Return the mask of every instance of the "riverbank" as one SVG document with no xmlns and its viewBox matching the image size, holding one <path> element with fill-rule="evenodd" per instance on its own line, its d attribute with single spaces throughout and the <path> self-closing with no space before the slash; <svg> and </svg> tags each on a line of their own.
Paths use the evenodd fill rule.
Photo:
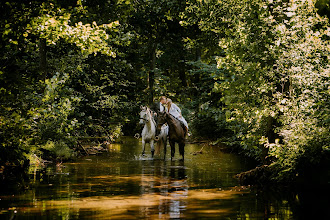
<svg viewBox="0 0 330 220">
<path fill-rule="evenodd" d="M 201 144 L 205 146 L 211 146 L 219 148 L 223 153 L 231 153 L 242 156 L 246 159 L 251 161 L 251 164 L 256 164 L 253 169 L 236 174 L 235 177 L 241 186 L 254 186 L 261 189 L 276 186 L 286 190 L 299 189 L 302 191 L 305 189 L 320 188 L 330 188 L 330 151 L 325 151 L 312 163 L 303 161 L 294 169 L 295 173 L 289 173 L 282 175 L 282 178 L 278 178 L 278 173 L 286 171 L 281 170 L 274 159 L 271 163 L 263 165 L 262 162 L 247 156 L 239 146 L 232 147 L 225 144 L 220 141 L 216 141 L 201 139 L 196 139 L 190 138 L 187 142 Z M 201 152 L 196 152 L 197 154 Z"/>
<path fill-rule="evenodd" d="M 73 162 L 80 158 L 85 156 L 101 154 L 108 151 L 110 144 L 116 143 L 120 143 L 122 140 L 114 140 L 110 142 L 106 138 L 102 137 L 85 137 L 78 140 L 74 146 L 65 146 L 61 148 L 59 154 L 51 148 L 51 150 L 47 149 L 39 149 L 38 153 L 32 153 L 26 157 L 23 163 L 19 165 L 10 164 L 8 163 L 0 167 L 0 192 L 15 192 L 23 190 L 28 187 L 29 183 L 29 178 L 28 174 L 30 166 L 45 168 L 48 166 L 55 166 L 60 167 L 64 163 L 69 162 Z M 62 157 L 63 151 L 68 152 L 66 157 Z"/>
</svg>

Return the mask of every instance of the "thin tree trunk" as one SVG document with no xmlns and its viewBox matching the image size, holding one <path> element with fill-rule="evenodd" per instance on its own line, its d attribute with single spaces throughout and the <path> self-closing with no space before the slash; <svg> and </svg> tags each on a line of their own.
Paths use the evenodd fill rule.
<svg viewBox="0 0 330 220">
<path fill-rule="evenodd" d="M 196 51 L 195 56 L 195 60 L 196 62 L 201 61 L 201 48 L 199 47 L 197 47 L 195 53 Z M 198 85 L 200 81 L 200 75 L 201 74 L 197 73 L 193 76 L 192 81 L 192 83 L 196 85 Z M 197 89 L 193 89 L 191 95 L 194 97 L 201 95 L 199 94 Z"/>
<path fill-rule="evenodd" d="M 197 48 L 196 49 L 196 59 L 195 57 L 196 61 L 200 61 L 201 59 L 201 48 L 199 47 Z"/>
<path fill-rule="evenodd" d="M 183 88 L 186 88 L 187 87 L 186 74 L 186 69 L 185 64 L 184 57 L 182 54 L 181 61 L 182 63 L 179 68 L 179 76 L 182 83 Z"/>
<path fill-rule="evenodd" d="M 44 80 L 45 80 L 47 76 L 47 63 L 46 52 L 47 54 L 46 47 L 46 39 L 44 38 L 40 38 L 39 41 L 39 57 L 40 59 L 39 66 L 43 81 Z"/>
<path fill-rule="evenodd" d="M 150 69 L 148 78 L 149 96 L 149 104 L 151 104 L 153 103 L 154 95 L 154 79 L 156 64 L 156 50 L 157 46 L 155 42 L 151 43 L 150 52 Z"/>
</svg>

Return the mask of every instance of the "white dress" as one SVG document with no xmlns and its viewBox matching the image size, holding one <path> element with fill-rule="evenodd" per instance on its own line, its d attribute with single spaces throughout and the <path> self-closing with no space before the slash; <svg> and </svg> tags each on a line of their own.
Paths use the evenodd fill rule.
<svg viewBox="0 0 330 220">
<path fill-rule="evenodd" d="M 159 101 L 159 106 L 160 112 L 162 112 L 166 109 L 165 108 Z"/>
<path fill-rule="evenodd" d="M 172 102 L 171 107 L 169 111 L 170 114 L 182 122 L 183 122 L 183 123 L 188 129 L 188 125 L 186 121 L 182 116 L 181 114 L 181 110 L 176 104 L 173 103 Z"/>
</svg>

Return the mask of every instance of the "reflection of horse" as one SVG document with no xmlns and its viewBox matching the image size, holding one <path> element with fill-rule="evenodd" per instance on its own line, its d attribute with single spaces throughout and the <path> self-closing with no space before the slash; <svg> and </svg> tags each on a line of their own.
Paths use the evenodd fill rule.
<svg viewBox="0 0 330 220">
<path fill-rule="evenodd" d="M 159 132 L 163 124 L 167 123 L 169 127 L 169 132 L 168 137 L 169 135 L 169 141 L 171 148 L 171 160 L 173 159 L 175 152 L 175 143 L 179 143 L 179 152 L 182 157 L 182 160 L 184 160 L 184 156 L 185 138 L 185 131 L 182 126 L 179 120 L 175 119 L 175 118 L 165 111 L 163 112 L 159 112 L 158 117 L 157 133 Z"/>
<path fill-rule="evenodd" d="M 184 213 L 187 208 L 188 188 L 188 183 L 186 173 L 186 168 L 184 165 L 184 161 L 172 161 L 167 165 L 167 161 L 157 160 L 153 160 L 151 161 L 142 161 L 142 170 L 140 188 L 142 203 L 145 206 L 141 206 L 140 213 L 143 217 L 147 216 L 153 219 L 157 218 L 168 219 L 180 219 L 184 217 Z"/>
</svg>

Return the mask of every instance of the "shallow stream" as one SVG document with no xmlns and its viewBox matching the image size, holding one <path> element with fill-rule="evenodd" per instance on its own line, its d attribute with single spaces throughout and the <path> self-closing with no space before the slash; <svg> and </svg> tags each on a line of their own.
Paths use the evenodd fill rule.
<svg viewBox="0 0 330 220">
<path fill-rule="evenodd" d="M 82 157 L 71 163 L 64 163 L 59 166 L 49 164 L 46 168 L 32 167 L 30 173 L 30 187 L 20 193 L 0 195 L 0 219 L 63 219 L 187 219 L 202 219 L 206 218 L 221 219 L 299 219 L 303 214 L 298 194 L 291 193 L 262 192 L 246 187 L 240 187 L 233 175 L 254 168 L 246 160 L 234 154 L 222 152 L 219 148 L 200 144 L 186 144 L 185 162 L 179 161 L 180 156 L 176 153 L 174 162 L 169 160 L 170 150 L 168 146 L 166 161 L 156 157 L 153 161 L 150 157 L 150 148 L 146 148 L 146 157 L 140 156 L 141 150 L 141 144 L 137 139 L 125 138 L 122 144 L 109 144 L 107 153 Z"/>
</svg>

